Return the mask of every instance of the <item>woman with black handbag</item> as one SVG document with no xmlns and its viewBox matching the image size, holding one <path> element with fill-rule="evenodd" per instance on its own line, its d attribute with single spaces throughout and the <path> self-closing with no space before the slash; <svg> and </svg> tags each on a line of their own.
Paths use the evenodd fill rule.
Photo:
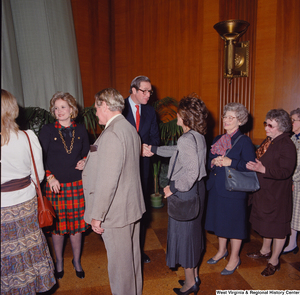
<svg viewBox="0 0 300 295">
<path fill-rule="evenodd" d="M 49 250 L 46 239 L 39 225 L 38 219 L 36 189 L 33 182 L 37 183 L 43 179 L 45 173 L 42 158 L 42 150 L 37 137 L 32 130 L 27 130 L 26 132 L 30 140 L 37 170 L 37 178 L 34 169 L 30 149 L 27 137 L 19 128 L 15 121 L 19 114 L 19 109 L 16 98 L 12 94 L 2 88 L 1 93 L 1 294 L 35 294 L 38 292 L 45 292 L 51 289 L 55 285 L 56 281 L 54 275 L 54 265 Z"/>
<path fill-rule="evenodd" d="M 208 114 L 205 104 L 195 95 L 190 95 L 182 99 L 179 103 L 177 118 L 177 125 L 181 126 L 183 130 L 183 135 L 178 139 L 177 146 L 169 146 L 153 147 L 144 145 L 145 150 L 150 149 L 147 156 L 151 156 L 154 153 L 164 157 L 171 157 L 169 167 L 168 176 L 170 180 L 170 184 L 164 188 L 165 197 L 168 198 L 168 210 L 169 216 L 167 246 L 167 265 L 171 268 L 175 268 L 178 263 L 184 268 L 185 274 L 185 281 L 180 280 L 181 289 L 177 288 L 173 289 L 175 293 L 183 295 L 192 293 L 197 294 L 199 290 L 200 281 L 198 273 L 199 267 L 200 257 L 204 248 L 202 222 L 202 217 L 204 208 L 205 190 L 204 180 L 203 179 L 206 175 L 205 165 L 206 159 L 206 144 L 204 136 L 206 132 L 207 125 L 206 121 Z M 169 210 L 171 206 L 171 201 L 173 210 Z"/>
<path fill-rule="evenodd" d="M 240 249 L 243 239 L 247 238 L 247 193 L 243 191 L 230 191 L 226 189 L 225 184 L 226 178 L 225 167 L 230 167 L 242 172 L 247 171 L 246 162 L 255 160 L 255 150 L 250 138 L 242 134 L 239 127 L 247 122 L 249 114 L 245 106 L 239 103 L 230 103 L 224 106 L 223 118 L 223 126 L 226 131 L 225 134 L 217 136 L 214 140 L 209 153 L 208 164 L 208 168 L 210 171 L 209 178 L 207 182 L 208 199 L 205 229 L 212 232 L 218 236 L 219 246 L 218 252 L 210 259 L 206 262 L 209 264 L 215 264 L 223 258 L 225 259 L 228 255 L 227 246 L 227 240 L 230 239 L 231 247 L 231 254 L 228 263 L 221 273 L 223 275 L 230 275 L 237 269 L 241 262 L 239 256 Z"/>
</svg>

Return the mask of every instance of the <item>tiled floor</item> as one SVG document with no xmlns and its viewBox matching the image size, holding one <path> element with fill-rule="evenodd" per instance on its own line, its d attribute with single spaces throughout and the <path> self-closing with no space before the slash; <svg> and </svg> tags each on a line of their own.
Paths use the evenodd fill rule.
<svg viewBox="0 0 300 295">
<path fill-rule="evenodd" d="M 210 265 L 205 262 L 215 254 L 218 246 L 217 237 L 206 232 L 206 249 L 200 269 L 200 277 L 202 281 L 199 294 L 216 294 L 215 290 L 300 290 L 300 251 L 296 255 L 292 253 L 281 256 L 281 269 L 272 276 L 263 278 L 260 274 L 267 264 L 266 260 L 253 260 L 247 257 L 245 253 L 260 249 L 262 239 L 256 232 L 251 231 L 250 239 L 243 244 L 241 255 L 241 265 L 232 276 L 223 276 L 219 273 L 226 265 L 226 260 L 221 260 L 217 265 Z M 75 271 L 72 266 L 72 252 L 70 243 L 68 238 L 66 245 L 64 259 L 65 276 L 58 283 L 49 294 L 59 294 L 73 295 L 78 294 L 89 295 L 100 294 L 107 295 L 111 294 L 108 280 L 106 250 L 100 236 L 89 230 L 85 237 L 82 258 L 82 265 L 86 275 L 85 279 L 76 278 Z M 145 251 L 151 259 L 150 263 L 144 265 L 144 284 L 143 295 L 162 295 L 174 294 L 173 287 L 180 287 L 178 283 L 178 279 L 184 279 L 184 272 L 181 267 L 174 271 L 170 270 L 166 265 L 165 260 L 167 228 L 168 219 L 166 206 L 160 209 L 153 209 L 151 227 L 148 229 L 146 238 Z M 48 237 L 51 250 L 52 250 L 52 238 Z M 298 237 L 298 245 L 300 245 L 300 234 Z"/>
</svg>

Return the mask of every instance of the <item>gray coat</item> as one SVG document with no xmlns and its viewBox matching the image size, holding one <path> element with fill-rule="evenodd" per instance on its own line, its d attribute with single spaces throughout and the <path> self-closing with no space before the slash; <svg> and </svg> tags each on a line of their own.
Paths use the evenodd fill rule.
<svg viewBox="0 0 300 295">
<path fill-rule="evenodd" d="M 173 173 L 171 178 L 171 182 L 170 186 L 172 193 L 175 193 L 177 190 L 181 192 L 189 191 L 192 187 L 196 180 L 200 180 L 206 176 L 206 152 L 207 148 L 204 136 L 197 132 L 192 130 L 190 130 L 182 135 L 178 140 L 177 146 L 164 146 L 158 147 L 156 153 L 161 156 L 166 157 L 171 157 L 169 165 L 168 176 L 169 178 L 174 162 L 177 149 L 178 151 L 178 156 L 175 165 Z"/>
<path fill-rule="evenodd" d="M 140 219 L 145 211 L 145 206 L 142 191 L 140 177 L 139 163 L 141 148 L 140 139 L 134 127 L 125 119 L 122 114 L 111 121 L 108 127 L 103 131 L 94 144 L 97 148 L 92 149 L 88 154 L 82 176 L 85 200 L 85 211 L 84 218 L 86 222 L 90 224 L 93 219 L 102 221 L 101 228 L 108 228 L 121 227 L 135 222 Z"/>
</svg>

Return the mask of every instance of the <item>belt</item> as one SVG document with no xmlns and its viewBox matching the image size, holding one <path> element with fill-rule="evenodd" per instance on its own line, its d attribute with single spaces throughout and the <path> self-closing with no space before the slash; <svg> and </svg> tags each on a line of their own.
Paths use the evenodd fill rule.
<svg viewBox="0 0 300 295">
<path fill-rule="evenodd" d="M 27 187 L 31 184 L 31 179 L 30 175 L 29 175 L 25 177 L 20 179 L 14 179 L 2 184 L 1 185 L 1 192 L 10 192 L 20 190 Z"/>
</svg>

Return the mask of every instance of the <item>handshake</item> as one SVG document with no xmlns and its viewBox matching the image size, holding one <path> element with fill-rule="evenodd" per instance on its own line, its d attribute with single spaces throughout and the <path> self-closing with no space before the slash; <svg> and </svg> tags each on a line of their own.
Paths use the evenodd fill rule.
<svg viewBox="0 0 300 295">
<path fill-rule="evenodd" d="M 150 157 L 154 155 L 155 154 L 151 152 L 151 147 L 152 147 L 151 145 L 143 144 L 142 147 L 142 149 L 141 153 L 143 157 Z"/>
</svg>

